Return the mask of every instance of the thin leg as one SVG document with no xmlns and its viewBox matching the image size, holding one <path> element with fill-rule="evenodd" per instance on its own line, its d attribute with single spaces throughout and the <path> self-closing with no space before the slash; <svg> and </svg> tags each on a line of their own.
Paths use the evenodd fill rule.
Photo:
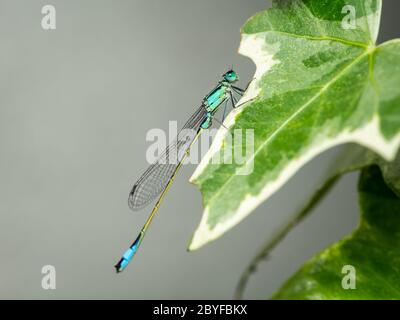
<svg viewBox="0 0 400 320">
<path fill-rule="evenodd" d="M 225 102 L 223 114 L 222 123 L 224 121 L 226 116 L 227 106 L 228 100 L 225 101 Z"/>
<path fill-rule="evenodd" d="M 237 105 L 235 105 L 235 108 L 237 108 L 243 105 L 244 104 L 245 104 L 256 99 L 256 97 L 254 98 L 252 98 L 241 103 Z"/>
<path fill-rule="evenodd" d="M 230 92 L 232 104 L 232 108 L 234 108 L 234 109 L 239 107 L 244 104 L 254 100 L 257 98 L 252 98 L 248 100 L 241 103 L 242 104 L 237 104 L 237 102 L 232 93 L 233 92 Z"/>
<path fill-rule="evenodd" d="M 235 105 L 236 107 L 236 105 L 238 101 L 238 100 L 234 95 L 233 97 Z"/>
<path fill-rule="evenodd" d="M 233 88 L 231 88 L 233 92 L 241 96 L 243 96 L 244 92 L 243 91 L 239 91 L 236 89 L 232 87 Z"/>
<path fill-rule="evenodd" d="M 232 108 L 234 109 L 238 107 L 240 105 L 237 105 L 238 101 L 233 95 L 231 91 L 230 93 L 231 99 L 230 99 L 232 104 Z"/>
<path fill-rule="evenodd" d="M 233 95 L 231 91 L 230 93 L 229 91 L 231 104 L 233 109 L 235 109 L 235 100 Z"/>
<path fill-rule="evenodd" d="M 252 81 L 249 81 L 245 89 L 242 89 L 238 87 L 234 86 L 232 86 L 233 88 L 237 90 L 242 92 L 243 94 L 246 90 L 247 91 L 248 88 L 251 82 Z M 255 79 L 254 77 L 253 80 Z"/>
<path fill-rule="evenodd" d="M 231 87 L 233 92 L 237 93 L 238 95 L 243 96 L 244 93 L 248 88 L 251 82 L 250 80 L 247 85 L 245 89 L 242 89 L 238 87 L 232 85 Z M 237 108 L 242 105 L 251 101 L 255 100 L 257 98 L 255 97 L 250 99 L 246 101 L 245 101 L 238 105 L 235 102 L 235 106 L 231 106 L 234 108 Z M 231 94 L 231 98 L 234 102 L 233 98 L 232 91 Z M 253 80 L 255 79 L 254 77 Z"/>
<path fill-rule="evenodd" d="M 246 90 L 248 86 L 247 85 L 246 89 L 242 89 L 238 87 L 232 85 L 231 87 L 233 87 L 231 88 L 241 93 L 244 93 Z"/>
<path fill-rule="evenodd" d="M 219 120 L 215 117 L 212 119 L 214 120 L 227 130 L 229 129 Z"/>
</svg>

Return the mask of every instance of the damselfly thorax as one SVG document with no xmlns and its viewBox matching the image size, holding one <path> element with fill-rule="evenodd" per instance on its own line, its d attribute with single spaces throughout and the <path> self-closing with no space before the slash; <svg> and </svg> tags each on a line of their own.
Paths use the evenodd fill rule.
<svg viewBox="0 0 400 320">
<path fill-rule="evenodd" d="M 220 81 L 218 85 L 203 99 L 203 105 L 207 112 L 205 121 L 201 125 L 201 129 L 207 129 L 211 126 L 212 122 L 212 118 L 214 114 L 219 108 L 222 104 L 227 102 L 231 97 L 232 92 L 231 89 L 231 83 L 227 81 Z"/>
</svg>

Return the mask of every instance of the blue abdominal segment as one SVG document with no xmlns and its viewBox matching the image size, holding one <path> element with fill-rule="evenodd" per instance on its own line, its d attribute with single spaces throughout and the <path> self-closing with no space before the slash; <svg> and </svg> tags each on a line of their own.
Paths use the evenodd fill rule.
<svg viewBox="0 0 400 320">
<path fill-rule="evenodd" d="M 137 238 L 134 242 L 125 252 L 122 256 L 120 260 L 115 266 L 116 272 L 118 273 L 124 270 L 129 263 L 132 259 L 137 251 L 138 248 L 142 239 L 143 239 L 144 234 L 141 232 Z"/>
</svg>

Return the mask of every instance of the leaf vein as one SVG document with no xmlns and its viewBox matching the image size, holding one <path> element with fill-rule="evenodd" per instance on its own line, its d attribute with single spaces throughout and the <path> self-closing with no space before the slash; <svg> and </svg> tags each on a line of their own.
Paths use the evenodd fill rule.
<svg viewBox="0 0 400 320">
<path fill-rule="evenodd" d="M 355 65 L 364 57 L 370 52 L 366 51 L 361 54 L 354 60 L 348 64 L 334 77 L 326 85 L 322 86 L 321 90 L 308 101 L 299 108 L 272 133 L 259 147 L 250 158 L 245 161 L 242 167 L 247 165 L 251 161 L 253 161 L 257 154 L 276 137 L 276 135 L 286 127 L 288 123 L 289 123 L 295 118 L 320 96 L 334 83 L 344 74 Z M 224 183 L 214 195 L 210 198 L 209 203 L 216 199 L 225 187 L 236 175 L 231 175 Z"/>
</svg>

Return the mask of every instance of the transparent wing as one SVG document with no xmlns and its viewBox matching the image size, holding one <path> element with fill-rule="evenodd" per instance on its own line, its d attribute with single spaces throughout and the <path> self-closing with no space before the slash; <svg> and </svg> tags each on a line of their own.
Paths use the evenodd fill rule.
<svg viewBox="0 0 400 320">
<path fill-rule="evenodd" d="M 154 199 L 162 192 L 184 156 L 194 139 L 200 126 L 206 118 L 206 110 L 203 104 L 201 105 L 185 124 L 179 132 L 176 139 L 172 142 L 160 156 L 156 162 L 154 163 L 145 171 L 132 188 L 128 200 L 129 207 L 133 210 L 137 210 L 145 206 Z"/>
</svg>

